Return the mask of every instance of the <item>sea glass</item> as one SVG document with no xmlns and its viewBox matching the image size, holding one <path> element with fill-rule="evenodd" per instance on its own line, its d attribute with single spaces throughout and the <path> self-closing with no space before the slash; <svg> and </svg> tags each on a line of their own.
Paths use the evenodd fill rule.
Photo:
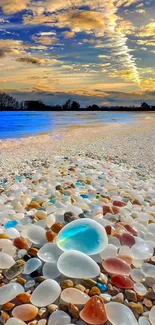
<svg viewBox="0 0 155 325">
<path fill-rule="evenodd" d="M 70 324 L 71 320 L 71 318 L 66 312 L 59 310 L 54 312 L 53 312 L 49 318 L 48 323 L 48 325 L 65 325 Z"/>
<path fill-rule="evenodd" d="M 15 282 L 16 283 L 11 283 L 7 284 L 4 286 L 0 287 L 0 305 L 2 305 L 12 300 L 18 295 L 21 293 L 23 293 L 25 291 L 22 285 L 19 284 Z"/>
<path fill-rule="evenodd" d="M 120 236 L 120 240 L 121 244 L 126 246 L 131 247 L 135 244 L 135 240 L 133 236 L 131 234 L 127 233 L 122 233 Z"/>
<path fill-rule="evenodd" d="M 45 262 L 57 262 L 58 259 L 63 252 L 63 251 L 58 248 L 56 244 L 52 243 L 48 243 L 46 244 L 41 248 L 40 249 L 37 254 L 39 258 Z"/>
<path fill-rule="evenodd" d="M 42 263 L 38 258 L 32 258 L 28 260 L 25 264 L 23 273 L 25 274 L 29 274 L 33 272 L 39 268 L 41 267 Z"/>
<path fill-rule="evenodd" d="M 30 304 L 23 304 L 18 306 L 13 309 L 12 314 L 13 316 L 20 319 L 24 321 L 29 321 L 33 319 L 37 316 L 38 312 L 38 308 Z"/>
<path fill-rule="evenodd" d="M 154 252 L 154 248 L 152 243 L 148 242 L 144 242 L 146 241 L 137 243 L 133 246 L 132 245 L 131 251 L 132 249 L 132 255 L 134 259 L 146 260 L 151 258 L 153 256 Z"/>
<path fill-rule="evenodd" d="M 111 274 L 126 275 L 130 275 L 131 271 L 131 269 L 128 263 L 127 263 L 123 260 L 116 257 L 114 258 L 109 258 L 105 260 L 104 260 L 102 264 L 104 268 L 107 272 Z"/>
<path fill-rule="evenodd" d="M 59 257 L 57 265 L 58 268 L 61 273 L 68 277 L 80 279 L 89 278 L 93 278 L 99 275 L 100 271 L 100 269 L 97 263 L 90 257 L 85 254 L 78 251 L 72 250 L 67 251 L 69 252 L 65 252 Z"/>
<path fill-rule="evenodd" d="M 154 325 L 155 325 L 155 307 L 154 305 L 149 313 L 149 319 L 151 324 Z"/>
<path fill-rule="evenodd" d="M 108 320 L 113 324 L 111 325 L 138 325 L 138 323 L 131 309 L 124 305 L 120 303 L 114 302 L 110 302 L 105 305 Z"/>
<path fill-rule="evenodd" d="M 97 296 L 90 298 L 80 313 L 80 316 L 86 323 L 94 325 L 97 325 L 106 323 L 107 319 L 107 316 L 105 308 L 104 301 L 101 297 L 95 297 Z"/>
<path fill-rule="evenodd" d="M 117 253 L 117 247 L 111 244 L 108 244 L 106 248 L 100 253 L 100 255 L 102 259 L 106 259 L 112 257 L 116 257 Z"/>
<path fill-rule="evenodd" d="M 122 275 L 115 275 L 117 276 L 113 276 L 111 280 L 112 284 L 116 286 L 117 287 L 124 289 L 132 289 L 134 287 L 134 283 L 129 277 Z"/>
<path fill-rule="evenodd" d="M 43 276 L 47 279 L 55 279 L 61 274 L 58 269 L 57 267 L 57 263 L 54 261 L 55 262 L 45 263 L 42 270 L 43 272 Z"/>
<path fill-rule="evenodd" d="M 141 267 L 141 270 L 143 274 L 147 277 L 155 277 L 155 266 L 151 264 L 147 263 L 143 263 Z"/>
<path fill-rule="evenodd" d="M 12 317 L 4 324 L 7 325 L 25 325 L 27 324 L 23 321 L 14 317 Z"/>
<path fill-rule="evenodd" d="M 82 252 L 88 255 L 93 255 L 97 254 L 101 252 L 107 247 L 108 241 L 107 235 L 105 230 L 104 227 L 95 221 L 87 218 L 83 218 L 85 219 L 79 219 L 72 222 L 66 225 L 59 233 L 56 239 L 56 244 L 57 242 L 58 247 L 64 251 L 73 250 L 77 250 Z"/>
<path fill-rule="evenodd" d="M 0 252 L 0 269 L 6 269 L 10 268 L 14 263 L 15 265 L 15 262 L 13 258 L 9 255 L 5 253 Z"/>
<path fill-rule="evenodd" d="M 61 289 L 59 285 L 55 280 L 51 279 L 47 279 L 40 284 L 39 285 L 33 292 L 33 293 L 31 297 L 31 303 L 34 305 L 38 307 L 43 307 L 53 303 L 54 302 L 55 302 L 60 295 L 61 291 Z"/>
<path fill-rule="evenodd" d="M 44 245 L 47 241 L 46 236 L 46 230 L 43 228 L 39 226 L 33 225 L 32 225 L 28 227 L 27 232 L 27 237 L 32 243 L 40 245 Z"/>
<path fill-rule="evenodd" d="M 87 294 L 75 288 L 66 288 L 66 289 L 62 291 L 61 296 L 62 303 L 68 304 L 71 303 L 77 305 L 85 305 L 90 298 Z"/>
</svg>

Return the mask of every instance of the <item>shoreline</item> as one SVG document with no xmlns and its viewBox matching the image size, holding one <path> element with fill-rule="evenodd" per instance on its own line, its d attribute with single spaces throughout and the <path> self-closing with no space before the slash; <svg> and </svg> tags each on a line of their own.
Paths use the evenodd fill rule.
<svg viewBox="0 0 155 325">
<path fill-rule="evenodd" d="M 50 133 L 46 133 L 18 139 L 5 140 L 0 142 L 0 161 L 1 165 L 0 172 L 0 178 L 3 174 L 7 175 L 18 170 L 25 168 L 25 161 L 40 160 L 42 159 L 52 161 L 52 157 L 57 156 L 76 156 L 78 155 L 92 157 L 99 159 L 106 157 L 114 161 L 121 161 L 125 160 L 128 165 L 135 168 L 139 165 L 142 165 L 149 173 L 149 171 L 153 172 L 155 163 L 155 150 L 154 146 L 155 140 L 155 124 L 154 119 L 145 119 L 127 123 L 108 124 L 95 126 L 71 126 L 66 129 L 56 130 Z"/>
</svg>

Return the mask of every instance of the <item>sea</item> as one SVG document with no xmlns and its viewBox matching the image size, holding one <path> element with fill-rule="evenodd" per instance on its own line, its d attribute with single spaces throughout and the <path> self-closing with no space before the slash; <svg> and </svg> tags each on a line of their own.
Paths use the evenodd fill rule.
<svg viewBox="0 0 155 325">
<path fill-rule="evenodd" d="M 77 126 L 82 125 L 95 126 L 107 124 L 124 123 L 132 123 L 141 119 L 149 118 L 151 116 L 155 117 L 155 112 L 121 112 L 117 111 L 115 112 L 111 112 L 106 111 L 104 112 L 96 111 L 92 112 L 86 111 L 67 112 L 69 111 L 62 112 L 30 111 L 12 111 L 8 112 L 4 111 L 0 113 L 0 140 L 7 139 L 18 138 L 36 135 L 42 133 L 56 131 L 61 129 L 65 129 L 71 126 Z"/>
</svg>

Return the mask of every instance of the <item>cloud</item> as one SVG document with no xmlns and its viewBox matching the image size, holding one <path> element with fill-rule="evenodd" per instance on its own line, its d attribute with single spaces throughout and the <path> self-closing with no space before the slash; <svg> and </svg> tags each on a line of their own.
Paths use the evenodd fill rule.
<svg viewBox="0 0 155 325">
<path fill-rule="evenodd" d="M 143 37 L 152 37 L 150 36 L 154 37 L 155 35 L 155 21 L 152 21 L 152 22 L 146 25 L 140 27 L 139 29 L 138 36 Z"/>
<path fill-rule="evenodd" d="M 45 35 L 41 34 L 38 36 L 34 35 L 32 36 L 32 40 L 33 40 L 37 43 L 48 46 L 54 44 L 56 44 L 59 40 L 59 39 L 55 37 L 51 37 L 51 34 L 49 34 Z"/>
<path fill-rule="evenodd" d="M 155 38 L 150 40 L 149 39 L 145 40 L 137 40 L 137 43 L 140 45 L 152 46 L 153 48 L 155 45 Z"/>
<path fill-rule="evenodd" d="M 0 6 L 1 6 L 4 13 L 7 14 L 13 14 L 22 10 L 26 9 L 28 5 L 30 2 L 30 0 L 19 0 L 21 1 L 17 0 L 0 0 Z"/>
<path fill-rule="evenodd" d="M 67 31 L 63 32 L 64 37 L 67 39 L 74 38 L 75 37 L 75 33 L 72 31 Z"/>
<path fill-rule="evenodd" d="M 145 89 L 151 91 L 149 90 L 154 90 L 155 92 L 155 79 L 151 78 L 147 78 L 149 79 L 144 79 L 141 83 L 141 87 Z"/>
</svg>

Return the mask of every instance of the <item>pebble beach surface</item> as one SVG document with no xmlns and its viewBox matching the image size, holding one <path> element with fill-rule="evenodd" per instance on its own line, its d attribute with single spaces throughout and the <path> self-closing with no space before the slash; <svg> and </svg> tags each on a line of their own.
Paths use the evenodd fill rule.
<svg viewBox="0 0 155 325">
<path fill-rule="evenodd" d="M 90 324 L 99 325 L 155 325 L 155 183 L 154 170 L 155 154 L 154 150 L 155 130 L 154 120 L 146 120 L 139 123 L 125 125 L 103 126 L 88 128 L 72 128 L 67 131 L 12 141 L 5 141 L 1 143 L 0 208 L 0 303 L 1 309 L 0 324 L 15 325 L 67 325 L 71 324 L 82 325 Z"/>
</svg>

